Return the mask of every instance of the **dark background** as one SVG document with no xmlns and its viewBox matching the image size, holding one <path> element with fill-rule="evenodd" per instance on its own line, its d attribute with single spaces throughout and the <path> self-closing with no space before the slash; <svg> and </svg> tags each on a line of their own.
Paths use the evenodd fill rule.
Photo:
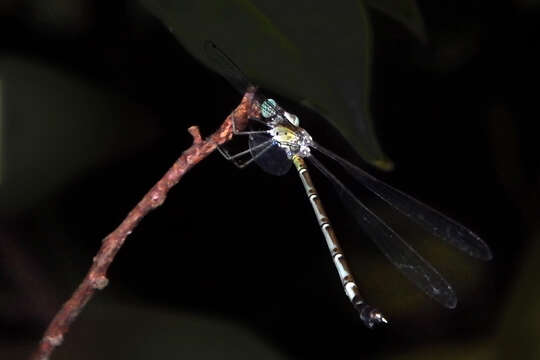
<svg viewBox="0 0 540 360">
<path fill-rule="evenodd" d="M 215 153 L 191 170 L 170 193 L 164 205 L 143 220 L 120 251 L 109 272 L 110 285 L 90 302 L 53 358 L 298 358 L 331 357 L 425 359 L 538 358 L 540 329 L 539 282 L 540 247 L 538 241 L 537 83 L 533 76 L 538 64 L 538 6 L 534 2 L 420 1 L 430 42 L 421 44 L 399 24 L 374 12 L 373 115 L 383 149 L 397 165 L 393 173 L 382 173 L 363 164 L 318 115 L 291 105 L 316 140 L 367 168 L 370 172 L 446 213 L 482 236 L 494 251 L 494 260 L 485 264 L 469 258 L 437 241 L 372 199 L 365 200 L 442 271 L 455 288 L 460 300 L 456 310 L 446 310 L 421 294 L 398 273 L 356 227 L 320 174 L 312 174 L 356 276 L 366 298 L 389 315 L 390 326 L 367 331 L 346 299 L 303 190 L 294 173 L 276 179 L 254 166 L 240 171 Z M 27 2 L 3 1 L 0 6 L 1 165 L 0 264 L 0 355 L 4 358 L 24 358 L 38 341 L 50 319 L 83 278 L 101 242 L 192 141 L 186 127 L 198 125 L 204 135 L 214 131 L 241 99 L 227 83 L 188 55 L 163 25 L 139 5 L 125 1 Z"/>
</svg>

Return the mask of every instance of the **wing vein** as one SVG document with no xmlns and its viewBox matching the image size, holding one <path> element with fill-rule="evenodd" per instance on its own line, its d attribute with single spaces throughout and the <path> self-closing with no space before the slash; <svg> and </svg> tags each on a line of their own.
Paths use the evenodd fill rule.
<svg viewBox="0 0 540 360">
<path fill-rule="evenodd" d="M 408 195 L 377 179 L 358 167 L 327 149 L 318 144 L 314 144 L 314 148 L 326 156 L 337 162 L 358 181 L 380 198 L 388 204 L 421 226 L 434 235 L 442 239 L 451 245 L 473 257 L 489 261 L 492 257 L 491 251 L 485 242 L 477 235 L 467 228 L 427 205 L 422 203 Z"/>
<path fill-rule="evenodd" d="M 375 244 L 390 261 L 412 282 L 426 294 L 448 308 L 454 308 L 457 304 L 457 299 L 453 290 L 449 283 L 443 278 L 433 266 L 425 260 L 407 243 L 393 230 L 387 225 L 376 215 L 370 210 L 340 181 L 312 155 L 308 157 L 312 164 L 328 178 L 336 188 L 339 195 L 343 203 L 348 207 L 364 230 Z"/>
</svg>

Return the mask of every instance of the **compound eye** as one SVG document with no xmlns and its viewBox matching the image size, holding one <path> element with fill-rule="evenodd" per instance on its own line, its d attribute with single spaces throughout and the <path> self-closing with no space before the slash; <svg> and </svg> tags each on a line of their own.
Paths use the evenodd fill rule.
<svg viewBox="0 0 540 360">
<path fill-rule="evenodd" d="M 261 105 L 261 115 L 265 118 L 270 118 L 276 115 L 276 111 L 277 105 L 276 101 L 272 99 L 266 99 Z"/>
<path fill-rule="evenodd" d="M 296 115 L 285 112 L 285 116 L 289 122 L 295 126 L 299 126 L 299 119 Z"/>
</svg>

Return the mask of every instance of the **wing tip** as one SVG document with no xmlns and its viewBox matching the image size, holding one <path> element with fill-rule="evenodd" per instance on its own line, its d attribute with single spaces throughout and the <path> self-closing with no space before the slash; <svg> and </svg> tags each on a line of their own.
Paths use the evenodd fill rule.
<svg viewBox="0 0 540 360">
<path fill-rule="evenodd" d="M 467 251 L 471 257 L 473 257 L 483 261 L 489 261 L 493 259 L 493 254 L 491 250 L 488 245 L 482 242 L 479 247 L 468 249 L 468 251 Z"/>
</svg>

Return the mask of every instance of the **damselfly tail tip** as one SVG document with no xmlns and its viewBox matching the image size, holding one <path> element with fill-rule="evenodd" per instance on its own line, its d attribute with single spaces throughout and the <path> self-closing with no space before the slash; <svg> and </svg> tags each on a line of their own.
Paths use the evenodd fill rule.
<svg viewBox="0 0 540 360">
<path fill-rule="evenodd" d="M 369 328 L 373 328 L 374 326 L 382 323 L 387 324 L 388 320 L 384 316 L 379 310 L 367 304 L 362 302 L 355 305 L 356 310 L 358 311 L 361 319 L 365 325 Z"/>
</svg>

